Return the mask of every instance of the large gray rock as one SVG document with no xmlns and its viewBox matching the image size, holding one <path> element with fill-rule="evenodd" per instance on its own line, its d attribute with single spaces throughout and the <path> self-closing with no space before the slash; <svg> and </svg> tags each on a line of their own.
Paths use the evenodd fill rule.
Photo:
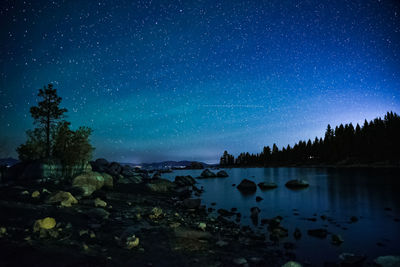
<svg viewBox="0 0 400 267">
<path fill-rule="evenodd" d="M 84 192 L 84 196 L 89 196 L 95 191 L 103 187 L 104 185 L 105 180 L 103 175 L 99 173 L 95 172 L 87 172 L 80 175 L 79 175 L 73 179 L 72 185 L 79 188 Z"/>
<path fill-rule="evenodd" d="M 216 175 L 217 177 L 224 178 L 229 176 L 226 171 L 222 170 L 221 170 L 217 172 Z"/>
</svg>

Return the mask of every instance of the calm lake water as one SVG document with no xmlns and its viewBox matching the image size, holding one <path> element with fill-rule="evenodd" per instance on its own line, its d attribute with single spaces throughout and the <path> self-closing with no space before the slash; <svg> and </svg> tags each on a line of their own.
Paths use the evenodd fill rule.
<svg viewBox="0 0 400 267">
<path fill-rule="evenodd" d="M 387 169 L 345 169 L 323 168 L 236 168 L 234 169 L 223 169 L 229 174 L 229 178 L 198 179 L 199 186 L 204 186 L 205 191 L 201 197 L 203 203 L 210 207 L 212 202 L 217 202 L 216 208 L 230 209 L 234 207 L 242 214 L 242 225 L 252 225 L 250 218 L 250 208 L 256 206 L 261 209 L 260 218 L 270 218 L 279 215 L 284 218 L 281 224 L 289 230 L 289 237 L 280 242 L 289 241 L 295 243 L 297 247 L 294 251 L 298 259 L 320 266 L 324 261 L 336 261 L 341 253 L 346 252 L 368 255 L 368 260 L 372 260 L 378 256 L 400 254 L 400 188 L 400 171 Z M 262 192 L 258 187 L 256 193 L 249 195 L 243 195 L 232 184 L 239 184 L 244 177 L 258 183 L 264 181 L 272 181 L 278 184 L 278 188 Z M 332 245 L 330 235 L 325 239 L 320 239 L 306 235 L 307 229 L 326 228 L 330 233 L 339 234 L 343 237 L 344 243 L 339 246 Z M 290 190 L 284 186 L 287 181 L 293 179 L 306 179 L 310 184 L 309 188 L 301 190 Z M 178 170 L 171 173 L 163 174 L 163 177 L 172 180 L 178 175 L 190 175 L 197 178 L 203 170 Z M 302 238 L 297 241 L 293 238 L 293 232 L 296 227 L 300 228 L 302 232 Z M 321 220 L 321 214 L 333 218 L 332 222 Z M 356 216 L 360 219 L 355 223 L 350 223 L 351 216 Z M 266 226 L 254 228 L 260 232 L 266 232 Z M 305 220 L 316 215 L 317 222 Z M 260 202 L 255 201 L 256 196 L 260 196 L 264 199 Z"/>
</svg>

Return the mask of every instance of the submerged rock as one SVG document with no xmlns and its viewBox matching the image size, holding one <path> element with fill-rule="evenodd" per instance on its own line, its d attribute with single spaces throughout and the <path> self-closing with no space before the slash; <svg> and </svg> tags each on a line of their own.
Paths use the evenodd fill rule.
<svg viewBox="0 0 400 267">
<path fill-rule="evenodd" d="M 254 193 L 257 189 L 257 187 L 255 183 L 254 182 L 247 179 L 245 179 L 241 181 L 241 182 L 237 187 L 241 192 L 248 193 Z"/>
<path fill-rule="evenodd" d="M 66 207 L 70 207 L 74 204 L 77 204 L 78 202 L 76 198 L 69 192 L 61 191 L 59 191 L 54 195 L 49 198 L 48 202 L 51 203 L 60 203 L 61 206 Z"/>
<path fill-rule="evenodd" d="M 266 190 L 273 189 L 278 187 L 276 183 L 272 182 L 260 182 L 259 184 L 258 182 L 258 187 L 262 190 Z"/>
<path fill-rule="evenodd" d="M 309 183 L 307 181 L 303 180 L 295 179 L 297 180 L 291 180 L 286 183 L 285 186 L 291 189 L 298 189 L 305 188 L 309 186 Z"/>
</svg>

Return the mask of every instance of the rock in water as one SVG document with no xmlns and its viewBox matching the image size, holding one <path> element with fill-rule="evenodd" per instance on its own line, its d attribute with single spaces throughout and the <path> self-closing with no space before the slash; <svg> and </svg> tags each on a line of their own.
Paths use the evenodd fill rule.
<svg viewBox="0 0 400 267">
<path fill-rule="evenodd" d="M 395 256 L 390 255 L 386 256 L 381 256 L 375 259 L 374 262 L 375 263 L 379 266 L 384 267 L 400 267 L 400 256 Z"/>
<path fill-rule="evenodd" d="M 309 183 L 307 181 L 303 180 L 295 179 L 297 180 L 291 180 L 286 183 L 285 186 L 291 189 L 298 189 L 305 188 L 309 186 Z"/>
<path fill-rule="evenodd" d="M 89 196 L 95 191 L 103 187 L 104 183 L 104 177 L 100 173 L 94 172 L 88 172 L 80 175 L 74 178 L 73 181 L 72 185 L 75 187 L 81 188 L 84 192 L 84 196 Z"/>
<path fill-rule="evenodd" d="M 73 203 L 74 204 L 77 204 L 78 202 L 76 198 L 69 192 L 61 191 L 59 191 L 54 195 L 49 198 L 48 202 L 51 203 L 60 203 L 61 206 L 66 207 L 71 207 Z"/>
<path fill-rule="evenodd" d="M 200 177 L 203 178 L 215 178 L 216 176 L 216 174 L 212 172 L 208 169 L 206 169 L 201 173 Z"/>
<path fill-rule="evenodd" d="M 217 172 L 216 176 L 219 177 L 224 178 L 229 176 L 226 171 L 222 170 L 221 170 Z"/>
<path fill-rule="evenodd" d="M 243 179 L 240 184 L 237 186 L 238 190 L 239 190 L 244 193 L 254 193 L 257 189 L 257 187 L 255 183 L 254 182 L 247 179 Z"/>
<path fill-rule="evenodd" d="M 272 182 L 260 182 L 258 185 L 258 187 L 262 190 L 266 190 L 273 189 L 278 187 L 276 183 Z"/>
<path fill-rule="evenodd" d="M 320 238 L 326 238 L 327 234 L 327 231 L 328 230 L 320 228 L 322 229 L 314 229 L 308 230 L 308 235 Z"/>
</svg>

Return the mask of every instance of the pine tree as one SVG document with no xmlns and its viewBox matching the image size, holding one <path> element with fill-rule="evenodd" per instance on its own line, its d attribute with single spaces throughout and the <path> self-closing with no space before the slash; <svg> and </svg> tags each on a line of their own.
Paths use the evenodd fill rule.
<svg viewBox="0 0 400 267">
<path fill-rule="evenodd" d="M 52 148 L 51 147 L 51 139 L 50 135 L 56 124 L 59 120 L 63 118 L 64 113 L 67 112 L 67 109 L 58 107 L 61 102 L 62 98 L 57 95 L 56 89 L 53 89 L 53 84 L 48 84 L 47 88 L 45 87 L 39 90 L 38 96 L 44 99 L 38 103 L 38 106 L 30 107 L 30 112 L 33 118 L 35 123 L 40 125 L 42 130 L 45 134 L 45 157 L 50 157 Z"/>
</svg>

